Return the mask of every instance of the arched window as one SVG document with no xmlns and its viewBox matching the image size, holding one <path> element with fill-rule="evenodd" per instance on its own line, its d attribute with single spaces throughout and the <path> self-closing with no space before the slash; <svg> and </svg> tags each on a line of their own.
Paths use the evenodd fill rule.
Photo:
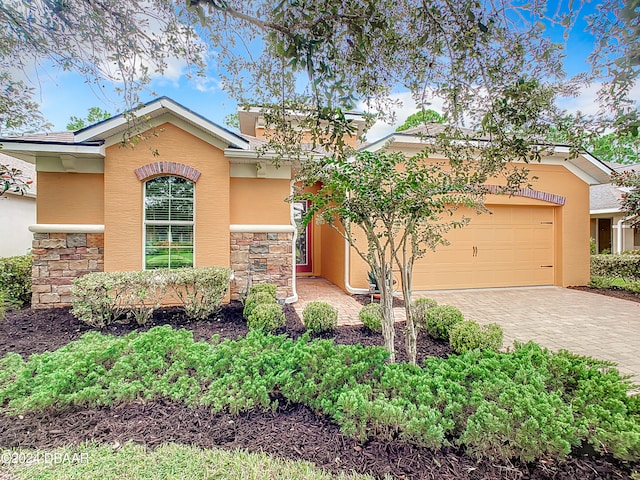
<svg viewBox="0 0 640 480">
<path fill-rule="evenodd" d="M 184 178 L 173 176 L 162 176 L 148 180 L 145 184 L 144 213 L 144 265 L 146 269 L 192 267 L 194 250 L 194 183 Z"/>
</svg>

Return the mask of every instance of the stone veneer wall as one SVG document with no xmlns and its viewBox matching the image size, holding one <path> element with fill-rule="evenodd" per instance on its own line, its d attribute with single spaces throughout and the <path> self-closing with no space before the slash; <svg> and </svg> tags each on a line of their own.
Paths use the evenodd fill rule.
<svg viewBox="0 0 640 480">
<path fill-rule="evenodd" d="M 104 249 L 104 237 L 102 233 L 97 234 L 79 233 L 35 233 L 32 245 L 33 264 L 32 271 L 32 308 L 49 308 L 70 306 L 72 301 L 71 286 L 74 279 L 87 273 L 103 271 Z"/>
<path fill-rule="evenodd" d="M 278 287 L 277 296 L 282 299 L 292 296 L 292 277 L 293 273 L 292 258 L 292 239 L 293 233 L 249 233 L 231 232 L 231 265 L 235 278 L 231 285 L 231 299 L 235 300 L 239 299 L 241 294 L 247 291 L 247 284 L 268 283 L 275 283 Z"/>
</svg>

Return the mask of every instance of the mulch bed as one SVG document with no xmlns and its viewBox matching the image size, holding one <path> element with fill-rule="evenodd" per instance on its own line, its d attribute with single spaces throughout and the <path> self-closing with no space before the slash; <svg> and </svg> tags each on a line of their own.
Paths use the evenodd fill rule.
<svg viewBox="0 0 640 480">
<path fill-rule="evenodd" d="M 49 409 L 18 416 L 0 416 L 0 447 L 48 448 L 90 441 L 111 444 L 116 448 L 128 440 L 154 447 L 169 441 L 203 447 L 240 448 L 256 452 L 261 451 L 287 458 L 308 460 L 329 471 L 355 471 L 383 478 L 386 473 L 401 479 L 608 479 L 630 478 L 631 467 L 606 457 L 587 457 L 576 454 L 564 462 L 541 461 L 530 464 L 504 464 L 488 461 L 478 462 L 459 450 L 446 448 L 436 451 L 397 441 L 372 441 L 362 444 L 341 434 L 338 427 L 328 419 L 304 406 L 281 400 L 279 408 L 274 412 L 255 410 L 239 415 L 224 413 L 215 414 L 205 407 L 188 407 L 183 404 L 161 400 L 146 402 L 134 402 L 101 408 L 69 408 L 62 411 Z M 67 309 L 45 310 L 23 310 L 8 313 L 6 320 L 0 322 L 0 356 L 11 350 L 26 356 L 48 350 L 54 350 L 79 337 L 90 329 L 72 316 Z M 151 322 L 137 330 L 145 330 L 155 325 L 165 324 L 192 330 L 197 340 L 208 340 L 214 335 L 234 339 L 246 334 L 247 328 L 242 316 L 242 305 L 234 302 L 223 307 L 218 316 L 207 321 L 189 322 L 175 309 L 164 309 L 157 312 Z M 343 344 L 382 345 L 382 337 L 362 327 L 340 327 L 332 334 L 322 336 Z M 419 359 L 434 355 L 445 357 L 452 352 L 446 343 L 436 342 L 425 336 L 419 338 Z M 287 326 L 281 331 L 296 339 L 305 332 L 293 307 L 286 307 Z M 124 335 L 136 329 L 135 325 L 121 324 L 102 329 L 105 334 Z M 404 357 L 402 325 L 398 325 L 396 345 L 401 361 Z"/>
<path fill-rule="evenodd" d="M 568 288 L 613 297 L 636 302 L 640 302 L 640 295 L 623 289 L 613 288 L 597 288 L 586 286 L 576 286 Z"/>
</svg>

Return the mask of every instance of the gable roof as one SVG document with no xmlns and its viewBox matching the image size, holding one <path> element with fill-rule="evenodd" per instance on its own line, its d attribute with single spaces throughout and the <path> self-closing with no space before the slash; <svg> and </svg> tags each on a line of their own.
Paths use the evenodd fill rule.
<svg viewBox="0 0 640 480">
<path fill-rule="evenodd" d="M 167 97 L 163 96 L 145 104 L 131 113 L 136 117 L 149 121 L 166 113 L 170 113 L 191 125 L 226 142 L 232 148 L 249 149 L 249 142 L 238 134 L 218 125 Z M 80 142 L 93 141 L 124 133 L 129 126 L 128 117 L 123 113 L 74 132 L 74 142 Z"/>
<path fill-rule="evenodd" d="M 621 211 L 620 202 L 623 192 L 622 190 L 611 183 L 607 183 L 599 185 L 590 186 L 590 214 L 616 213 Z M 603 162 L 616 172 L 628 172 L 633 171 L 640 172 L 640 164 L 628 165 L 609 162 Z"/>
</svg>

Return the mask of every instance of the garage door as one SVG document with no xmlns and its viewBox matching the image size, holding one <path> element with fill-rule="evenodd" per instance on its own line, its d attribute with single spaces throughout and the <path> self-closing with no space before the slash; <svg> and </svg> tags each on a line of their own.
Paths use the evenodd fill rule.
<svg viewBox="0 0 640 480">
<path fill-rule="evenodd" d="M 471 223 L 463 228 L 450 231 L 447 237 L 451 243 L 449 246 L 440 247 L 434 252 L 430 252 L 414 266 L 414 290 L 554 285 L 554 209 L 550 207 L 512 206 L 487 205 L 492 214 L 471 215 Z"/>
</svg>

